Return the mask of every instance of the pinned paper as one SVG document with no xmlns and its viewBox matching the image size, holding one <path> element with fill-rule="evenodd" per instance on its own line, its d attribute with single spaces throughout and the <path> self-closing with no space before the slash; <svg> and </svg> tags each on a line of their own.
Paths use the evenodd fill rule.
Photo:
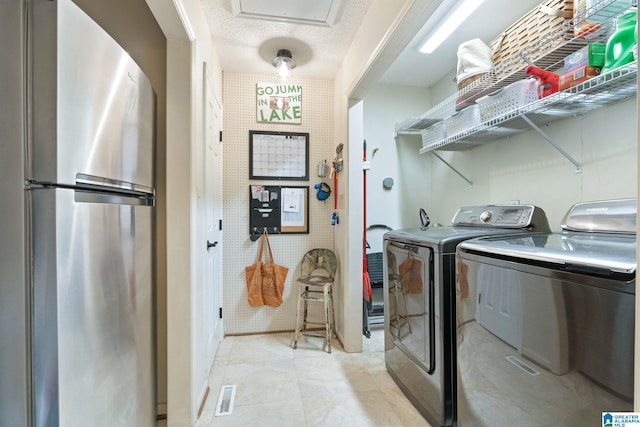
<svg viewBox="0 0 640 427">
<path fill-rule="evenodd" d="M 300 207 L 301 199 L 303 196 L 303 191 L 299 189 L 286 189 L 283 199 L 283 212 L 300 212 Z"/>
<path fill-rule="evenodd" d="M 281 196 L 282 200 L 281 208 L 282 210 L 282 227 L 293 226 L 303 226 L 305 222 L 304 210 L 301 208 L 304 201 L 305 190 L 301 188 L 283 188 Z"/>
</svg>

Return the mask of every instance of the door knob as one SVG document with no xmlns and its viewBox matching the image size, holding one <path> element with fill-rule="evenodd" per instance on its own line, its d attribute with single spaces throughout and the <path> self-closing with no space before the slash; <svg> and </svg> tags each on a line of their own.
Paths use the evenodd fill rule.
<svg viewBox="0 0 640 427">
<path fill-rule="evenodd" d="M 217 246 L 218 242 L 217 241 L 212 243 L 211 242 L 207 240 L 207 250 L 208 250 L 212 247 L 213 247 Z"/>
</svg>

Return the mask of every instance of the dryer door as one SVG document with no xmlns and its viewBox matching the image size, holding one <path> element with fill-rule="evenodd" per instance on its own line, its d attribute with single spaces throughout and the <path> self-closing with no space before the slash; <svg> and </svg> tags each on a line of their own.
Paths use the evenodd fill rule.
<svg viewBox="0 0 640 427">
<path fill-rule="evenodd" d="M 386 290 L 385 313 L 389 333 L 393 336 L 394 344 L 399 348 L 425 371 L 429 374 L 433 373 L 435 369 L 436 347 L 433 272 L 433 248 L 416 246 L 398 242 L 385 242 L 386 272 L 384 277 L 387 282 Z"/>
</svg>

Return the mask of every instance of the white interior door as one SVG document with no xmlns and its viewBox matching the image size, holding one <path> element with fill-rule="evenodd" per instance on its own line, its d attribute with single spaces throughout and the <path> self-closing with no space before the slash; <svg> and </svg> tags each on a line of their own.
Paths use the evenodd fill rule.
<svg viewBox="0 0 640 427">
<path fill-rule="evenodd" d="M 222 128 L 222 107 L 212 85 L 205 66 L 205 83 L 206 89 L 204 118 L 205 126 L 205 226 L 207 242 L 206 282 L 207 314 L 207 360 L 213 361 L 218 345 L 223 337 L 223 324 L 221 316 L 222 300 L 222 269 L 223 265 L 222 254 L 222 217 L 223 213 L 222 204 L 223 179 L 222 172 L 223 167 L 221 134 Z"/>
</svg>

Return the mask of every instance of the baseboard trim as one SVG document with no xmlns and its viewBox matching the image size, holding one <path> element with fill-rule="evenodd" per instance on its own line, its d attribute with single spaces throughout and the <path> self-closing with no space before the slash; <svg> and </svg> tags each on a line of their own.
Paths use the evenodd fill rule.
<svg viewBox="0 0 640 427">
<path fill-rule="evenodd" d="M 157 414 L 156 419 L 159 420 L 166 420 L 167 418 L 167 404 L 165 403 L 158 403 L 157 406 Z"/>
<path fill-rule="evenodd" d="M 208 385 L 203 396 L 197 415 L 198 420 L 199 419 L 204 409 L 204 407 L 206 403 L 208 395 L 210 391 L 210 387 Z"/>
</svg>

